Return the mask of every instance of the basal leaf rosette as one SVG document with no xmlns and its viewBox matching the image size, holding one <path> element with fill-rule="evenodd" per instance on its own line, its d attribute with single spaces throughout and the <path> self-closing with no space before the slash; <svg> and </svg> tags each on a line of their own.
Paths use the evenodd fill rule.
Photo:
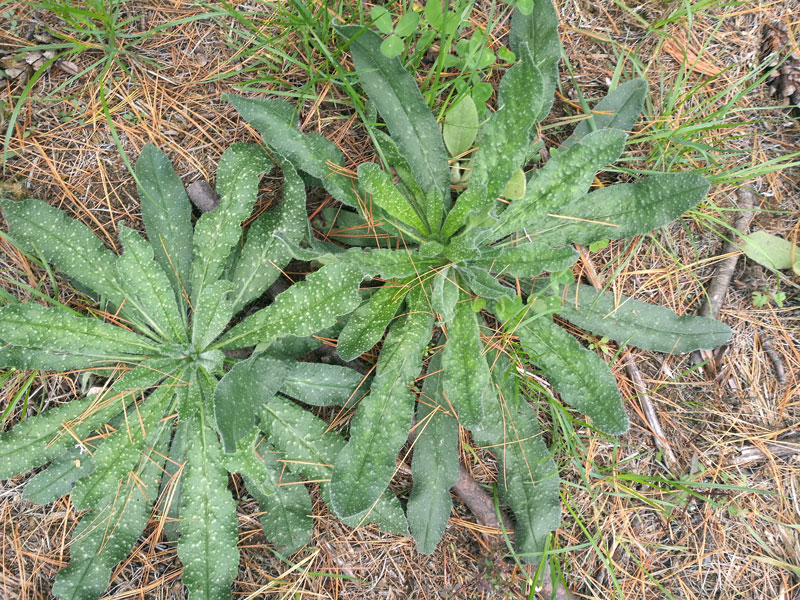
<svg viewBox="0 0 800 600">
<path fill-rule="evenodd" d="M 443 123 L 448 142 L 411 76 L 398 61 L 380 53 L 381 36 L 366 29 L 347 25 L 337 29 L 350 50 L 358 80 L 384 122 L 370 130 L 380 161 L 358 165 L 356 181 L 343 174 L 344 157 L 332 142 L 299 131 L 292 107 L 283 101 L 226 96 L 243 117 L 300 170 L 315 178 L 342 206 L 331 210 L 343 214 L 343 229 L 366 232 L 337 238 L 359 247 L 346 249 L 328 244 L 315 246 L 316 259 L 350 286 L 353 311 L 338 337 L 338 353 L 345 360 L 354 359 L 383 340 L 370 393 L 360 403 L 351 424 L 350 437 L 335 459 L 329 493 L 334 511 L 345 519 L 368 511 L 386 490 L 395 471 L 398 454 L 416 421 L 412 465 L 415 486 L 408 504 L 408 518 L 420 551 L 432 552 L 446 524 L 457 449 L 457 425 L 467 428 L 481 446 L 505 449 L 499 484 L 515 513 L 519 530 L 516 550 L 529 561 L 539 561 L 549 533 L 559 525 L 558 474 L 538 434 L 535 411 L 524 397 L 485 341 L 498 321 L 507 335 L 516 336 L 534 364 L 548 376 L 563 400 L 588 416 L 596 429 L 615 436 L 628 430 L 628 419 L 614 376 L 606 363 L 558 325 L 555 315 L 619 341 L 661 351 L 681 352 L 716 346 L 730 337 L 728 326 L 706 319 L 679 317 L 669 310 L 626 299 L 610 304 L 611 298 L 579 287 L 577 301 L 567 301 L 562 280 L 579 255 L 574 245 L 641 235 L 668 224 L 704 199 L 710 184 L 694 172 L 647 175 L 635 182 L 592 190 L 597 172 L 621 158 L 627 135 L 641 111 L 647 86 L 639 79 L 620 86 L 597 105 L 598 113 L 583 121 L 544 166 L 529 167 L 541 144 L 537 126 L 552 104 L 560 52 L 555 11 L 550 1 L 536 1 L 531 15 L 513 14 L 510 40 L 518 60 L 499 82 L 497 106 L 476 129 L 469 109 Z M 428 366 L 421 392 L 418 385 L 429 343 L 441 329 L 443 349 Z M 331 284 L 320 275 L 320 299 Z M 374 282 L 357 296 L 358 287 L 367 278 Z M 546 272 L 554 275 L 554 285 L 547 284 Z M 447 145 L 460 153 L 448 158 Z"/>
<path fill-rule="evenodd" d="M 54 371 L 81 370 L 106 379 L 102 392 L 71 401 L 27 419 L 0 436 L 0 477 L 7 478 L 50 463 L 25 484 L 24 498 L 45 504 L 69 493 L 76 508 L 87 511 L 73 533 L 69 564 L 57 576 L 52 595 L 64 599 L 95 599 L 104 593 L 115 565 L 127 557 L 152 515 L 177 546 L 190 599 L 229 598 L 239 562 L 236 502 L 228 488 L 229 473 L 241 473 L 249 493 L 261 504 L 263 531 L 278 551 L 288 556 L 309 542 L 313 525 L 311 500 L 302 478 L 285 470 L 276 458 L 299 440 L 315 449 L 319 463 L 331 464 L 338 448 L 310 438 L 318 429 L 313 416 L 299 405 L 345 405 L 363 384 L 361 375 L 345 367 L 295 361 L 322 343 L 308 335 L 336 323 L 337 315 L 350 312 L 360 300 L 340 264 L 313 274 L 231 329 L 230 322 L 277 279 L 292 256 L 291 246 L 307 236 L 305 188 L 293 165 L 273 151 L 284 177 L 283 199 L 251 222 L 243 237 L 242 226 L 253 211 L 262 175 L 272 170 L 273 162 L 259 145 L 235 144 L 223 154 L 217 173 L 218 209 L 200 216 L 193 227 L 185 188 L 165 155 L 150 144 L 142 150 L 135 169 L 147 239 L 118 223 L 122 254 L 114 255 L 86 226 L 40 200 L 0 200 L 11 238 L 22 251 L 34 253 L 53 265 L 87 295 L 102 301 L 103 314 L 114 315 L 113 321 L 79 314 L 53 301 L 50 306 L 32 302 L 16 302 L 0 307 L 0 367 Z M 391 495 L 364 522 L 378 522 L 391 531 L 404 533 L 405 521 L 398 501 Z M 259 410 L 295 411 L 272 429 L 275 437 L 265 437 L 258 427 Z M 245 359 L 228 358 L 222 349 L 259 347 Z M 304 297 L 308 311 L 324 305 L 326 310 L 309 317 L 296 313 L 298 296 Z"/>
</svg>

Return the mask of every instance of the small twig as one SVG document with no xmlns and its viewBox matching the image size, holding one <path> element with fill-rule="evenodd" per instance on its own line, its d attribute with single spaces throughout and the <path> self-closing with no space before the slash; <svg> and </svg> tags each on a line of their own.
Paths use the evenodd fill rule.
<svg viewBox="0 0 800 600">
<path fill-rule="evenodd" d="M 734 244 L 733 239 L 725 242 L 722 249 L 722 255 L 733 254 L 720 262 L 715 275 L 708 289 L 707 299 L 700 311 L 700 315 L 717 319 L 725 296 L 736 268 L 740 254 L 740 248 Z M 749 226 L 754 214 L 752 210 L 755 204 L 756 196 L 752 189 L 748 187 L 740 187 L 738 191 L 739 207 L 742 211 L 735 223 L 735 227 L 738 232 L 745 234 L 749 231 Z"/>
<path fill-rule="evenodd" d="M 673 474 L 677 473 L 678 461 L 670 445 L 662 428 L 657 414 L 647 392 L 647 388 L 635 363 L 632 354 L 628 351 L 628 359 L 625 365 L 626 371 L 632 381 L 646 419 L 652 431 L 655 443 L 658 448 L 662 450 L 666 462 L 669 469 Z"/>
<path fill-rule="evenodd" d="M 485 490 L 480 486 L 463 466 L 459 464 L 459 477 L 452 490 L 475 516 L 480 524 L 486 526 L 500 529 L 501 525 L 497 517 L 493 500 Z M 537 593 L 541 598 L 549 600 L 570 600 L 574 598 L 559 580 L 553 588 L 552 574 L 549 564 L 545 562 L 542 567 L 542 576 L 540 582 L 541 587 Z M 504 516 L 503 521 L 503 526 L 506 530 L 511 528 L 511 524 Z M 514 536 L 510 532 L 509 537 Z"/>
<path fill-rule="evenodd" d="M 774 347 L 769 337 L 762 332 L 759 336 L 762 348 L 769 358 L 773 365 L 778 382 L 782 385 L 786 383 L 786 375 L 782 359 Z"/>
<path fill-rule="evenodd" d="M 764 461 L 772 457 L 790 457 L 796 454 L 800 454 L 800 439 L 792 439 L 768 443 L 763 444 L 763 448 L 752 446 L 741 448 L 739 456 L 729 459 L 729 463 L 737 466 L 741 466 L 756 462 Z"/>
</svg>

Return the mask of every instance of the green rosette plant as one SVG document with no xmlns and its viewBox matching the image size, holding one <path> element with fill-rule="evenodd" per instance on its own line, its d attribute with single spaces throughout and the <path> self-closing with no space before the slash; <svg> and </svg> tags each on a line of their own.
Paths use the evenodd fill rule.
<svg viewBox="0 0 800 600">
<path fill-rule="evenodd" d="M 395 472 L 398 454 L 415 422 L 412 470 L 414 485 L 407 507 L 409 525 L 421 552 L 432 552 L 445 527 L 452 503 L 448 491 L 458 476 L 458 424 L 470 431 L 479 445 L 493 450 L 500 463 L 497 489 L 514 511 L 516 550 L 529 561 L 538 561 L 560 519 L 557 469 L 539 431 L 535 410 L 522 396 L 509 360 L 483 340 L 501 325 L 504 334 L 517 336 L 530 361 L 549 378 L 562 400 L 588 416 L 597 430 L 618 436 L 630 426 L 614 376 L 605 361 L 557 324 L 554 315 L 614 340 L 668 353 L 718 346 L 730 337 L 729 327 L 711 319 L 678 316 L 668 309 L 625 298 L 619 301 L 583 286 L 567 286 L 578 254 L 573 245 L 631 237 L 660 228 L 702 201 L 710 184 L 695 173 L 655 174 L 634 182 L 590 190 L 597 171 L 617 161 L 624 149 L 627 133 L 641 112 L 646 86 L 639 80 L 621 86 L 596 106 L 602 112 L 583 121 L 546 164 L 527 173 L 510 202 L 498 200 L 536 152 L 537 123 L 549 113 L 555 89 L 560 52 L 556 15 L 550 0 L 536 0 L 531 14 L 514 13 L 509 43 L 518 60 L 505 74 L 498 88 L 497 107 L 478 127 L 457 132 L 459 121 L 447 123 L 450 138 L 463 133 L 458 169 L 469 171 L 468 179 L 458 172 L 459 188 L 451 189 L 451 166 L 441 128 L 425 103 L 412 77 L 398 61 L 380 53 L 380 35 L 349 25 L 338 30 L 348 42 L 358 79 L 387 126 L 369 131 L 382 162 L 360 164 L 355 182 L 342 167 L 344 158 L 332 141 L 299 131 L 292 107 L 282 101 L 227 96 L 237 110 L 274 147 L 342 203 L 343 229 L 366 232 L 356 242 L 363 247 L 344 250 L 318 245 L 310 250 L 294 245 L 297 255 L 315 256 L 324 265 L 317 274 L 337 295 L 351 296 L 365 278 L 384 283 L 367 287 L 368 298 L 355 309 L 338 337 L 338 352 L 344 360 L 354 359 L 384 339 L 369 395 L 361 401 L 334 464 L 329 496 L 334 510 L 341 518 L 364 513 L 383 495 Z M 277 326 L 253 316 L 229 332 L 220 342 L 255 339 Z M 421 391 L 415 388 L 431 338 L 440 327 L 444 333 L 442 352 L 431 361 Z M 549 271 L 551 278 L 539 278 L 520 296 L 513 281 L 527 281 Z M 308 460 L 305 453 L 292 448 L 287 459 Z M 273 417 L 261 419 L 269 432 Z M 347 278 L 324 274 L 347 271 Z"/>
<path fill-rule="evenodd" d="M 105 591 L 115 564 L 126 558 L 154 511 L 169 539 L 175 539 L 190 599 L 229 598 L 239 562 L 236 504 L 228 488 L 229 472 L 242 474 L 248 492 L 261 504 L 263 531 L 279 552 L 289 555 L 309 541 L 312 530 L 312 501 L 301 479 L 277 459 L 280 446 L 302 443 L 314 449 L 319 464 L 328 465 L 335 459 L 335 444 L 312 439 L 316 418 L 299 405 L 345 405 L 362 384 L 362 375 L 345 367 L 294 361 L 321 344 L 307 335 L 336 323 L 327 306 L 343 304 L 342 312 L 355 308 L 360 299 L 356 290 L 351 298 L 330 296 L 315 274 L 280 294 L 274 302 L 249 317 L 280 323 L 280 331 L 223 346 L 234 349 L 261 344 L 246 358 L 225 357 L 219 338 L 236 314 L 265 292 L 291 258 L 288 243 L 306 237 L 305 187 L 292 164 L 275 153 L 284 177 L 283 201 L 254 218 L 242 240 L 242 224 L 251 216 L 262 177 L 274 164 L 260 146 L 236 143 L 223 154 L 217 173 L 218 207 L 191 223 L 191 207 L 183 185 L 165 155 L 150 144 L 144 148 L 135 167 L 148 241 L 122 224 L 118 231 L 124 251 L 118 257 L 87 227 L 41 200 L 1 201 L 11 240 L 22 250 L 43 258 L 89 295 L 100 300 L 105 317 L 81 315 L 54 301 L 49 307 L 33 302 L 16 302 L 0 308 L 0 366 L 54 371 L 81 370 L 109 378 L 101 391 L 30 417 L 0 436 L 0 478 L 9 478 L 50 462 L 26 484 L 23 497 L 44 504 L 70 493 L 74 507 L 87 512 L 73 532 L 69 565 L 59 573 L 52 592 L 57 598 L 93 600 Z M 406 522 L 399 501 L 389 494 L 368 516 L 357 515 L 348 523 L 379 522 L 390 532 L 406 533 Z M 256 426 L 260 409 L 276 402 L 275 409 L 296 411 L 271 428 L 275 438 L 265 439 Z M 301 289 L 304 308 L 295 312 Z"/>
</svg>

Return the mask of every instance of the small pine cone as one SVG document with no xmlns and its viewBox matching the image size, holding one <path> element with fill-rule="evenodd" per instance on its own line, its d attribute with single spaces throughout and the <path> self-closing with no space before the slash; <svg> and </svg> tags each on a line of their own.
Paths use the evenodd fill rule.
<svg viewBox="0 0 800 600">
<path fill-rule="evenodd" d="M 792 46 L 786 25 L 780 21 L 765 25 L 761 53 L 762 63 L 772 67 L 777 67 L 766 80 L 770 93 L 778 98 L 779 102 L 794 106 L 796 110 L 800 110 L 800 50 Z"/>
</svg>

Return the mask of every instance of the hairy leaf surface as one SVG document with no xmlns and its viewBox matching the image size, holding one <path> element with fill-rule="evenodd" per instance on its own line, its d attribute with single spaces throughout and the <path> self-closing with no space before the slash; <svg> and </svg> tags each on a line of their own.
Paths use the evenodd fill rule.
<svg viewBox="0 0 800 600">
<path fill-rule="evenodd" d="M 409 311 L 402 325 L 395 325 L 388 334 L 379 359 L 370 395 L 361 401 L 358 412 L 351 423 L 351 438 L 337 458 L 331 482 L 331 498 L 335 512 L 346 518 L 370 508 L 386 489 L 394 473 L 397 452 L 407 438 L 413 414 L 414 395 L 409 388 L 419 373 L 422 360 L 422 352 L 430 339 L 434 316 L 426 308 L 423 295 L 417 291 L 415 300 L 409 302 Z"/>
<path fill-rule="evenodd" d="M 380 50 L 381 38 L 372 31 L 363 31 L 359 26 L 345 26 L 337 29 L 351 40 L 349 46 L 361 84 L 385 121 L 395 143 L 411 167 L 417 180 L 425 192 L 435 188 L 443 199 L 449 197 L 450 188 L 447 155 L 439 127 L 423 98 L 413 78 L 402 66 L 399 60 L 386 58 Z"/>
<path fill-rule="evenodd" d="M 458 423 L 449 413 L 448 405 L 443 395 L 443 378 L 441 368 L 441 352 L 431 359 L 420 399 L 417 404 L 415 437 L 413 449 L 412 470 L 414 485 L 407 506 L 409 527 L 417 543 L 417 550 L 424 554 L 432 553 L 441 538 L 449 519 L 452 506 L 450 489 L 458 479 L 459 462 L 458 439 Z"/>
<path fill-rule="evenodd" d="M 96 293 L 98 297 L 104 296 L 117 306 L 121 302 L 114 264 L 116 257 L 88 227 L 79 221 L 69 218 L 66 213 L 42 201 L 31 199 L 15 202 L 4 199 L 0 204 L 9 229 L 9 233 L 24 251 L 40 255 L 66 276 Z"/>
<path fill-rule="evenodd" d="M 183 499 L 181 510 L 181 536 L 177 546 L 178 555 L 183 565 L 183 582 L 189 591 L 190 600 L 223 600 L 231 597 L 230 587 L 236 574 L 239 560 L 236 505 L 228 489 L 228 474 L 222 459 L 222 451 L 216 434 L 198 417 L 193 420 L 188 433 L 188 447 Z"/>
<path fill-rule="evenodd" d="M 272 164 L 268 157 L 260 147 L 252 144 L 237 143 L 228 148 L 221 158 L 217 171 L 217 191 L 220 197 L 219 205 L 215 210 L 204 213 L 196 223 L 193 241 L 195 259 L 192 264 L 192 296 L 196 302 L 206 285 L 210 285 L 221 276 L 231 249 L 240 240 L 242 223 L 250 216 L 257 197 L 259 183 L 262 174 L 271 170 Z"/>
<path fill-rule="evenodd" d="M 565 402 L 591 417 L 594 427 L 608 434 L 621 434 L 627 431 L 629 423 L 615 379 L 608 366 L 594 353 L 582 347 L 576 339 L 545 316 L 528 319 L 517 327 L 515 333 L 519 336 L 523 349 L 530 354 L 532 362 L 543 370 Z"/>
<path fill-rule="evenodd" d="M 352 360 L 368 351 L 380 341 L 387 327 L 394 318 L 398 309 L 402 304 L 409 290 L 408 281 L 397 285 L 388 283 L 374 291 L 367 302 L 353 312 L 339 336 L 337 344 L 337 352 L 342 359 L 346 361 Z"/>
<path fill-rule="evenodd" d="M 726 342 L 731 336 L 731 328 L 716 320 L 695 316 L 679 316 L 667 308 L 624 297 L 618 303 L 612 294 L 600 292 L 589 286 L 579 284 L 574 292 L 568 287 L 566 294 L 566 301 L 559 313 L 565 319 L 584 329 L 624 344 L 629 344 L 643 349 L 668 353 L 682 353 L 702 349 L 712 349 Z"/>
<path fill-rule="evenodd" d="M 192 260 L 192 245 L 191 204 L 182 183 L 165 154 L 151 144 L 145 144 L 135 166 L 142 216 L 150 243 L 153 248 L 156 261 L 160 264 L 172 282 L 177 296 L 181 298 L 190 293 L 190 272 Z"/>
<path fill-rule="evenodd" d="M 622 84 L 612 91 L 595 105 L 590 118 L 579 123 L 570 137 L 561 145 L 566 149 L 578 140 L 584 137 L 593 131 L 605 128 L 612 128 L 629 131 L 633 128 L 643 109 L 647 86 L 644 79 L 635 79 Z"/>
<path fill-rule="evenodd" d="M 299 169 L 320 180 L 325 188 L 334 198 L 350 206 L 358 207 L 358 200 L 352 181 L 336 168 L 344 164 L 343 156 L 334 143 L 322 137 L 303 133 L 298 129 L 294 116 L 294 108 L 284 101 L 244 98 L 225 93 L 221 98 L 231 103 L 247 122 L 262 134 L 265 143 L 287 158 Z"/>
</svg>

